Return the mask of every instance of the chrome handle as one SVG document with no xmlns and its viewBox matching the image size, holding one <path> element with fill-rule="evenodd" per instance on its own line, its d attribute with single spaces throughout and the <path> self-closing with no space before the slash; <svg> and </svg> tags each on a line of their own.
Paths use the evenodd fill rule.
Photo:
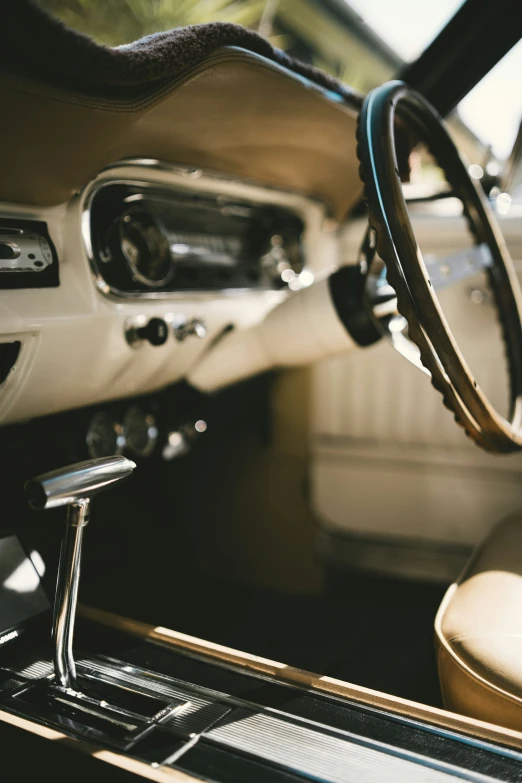
<svg viewBox="0 0 522 783">
<path fill-rule="evenodd" d="M 25 494 L 32 509 L 41 510 L 68 505 L 65 533 L 62 543 L 55 598 L 52 636 L 54 645 L 53 661 L 57 685 L 62 688 L 75 688 L 76 670 L 72 648 L 82 553 L 83 531 L 89 520 L 90 498 L 120 480 L 129 477 L 136 466 L 134 462 L 121 456 L 95 459 L 79 463 L 41 475 L 27 482 L 25 486 Z"/>
<path fill-rule="evenodd" d="M 136 466 L 134 462 L 122 456 L 115 456 L 101 459 L 94 459 L 82 462 L 40 475 L 26 483 L 24 489 L 29 505 L 36 510 L 43 510 L 71 504 L 78 500 L 88 498 L 102 491 L 112 484 L 122 479 L 129 477 Z"/>
<path fill-rule="evenodd" d="M 197 318 L 193 318 L 190 320 L 181 322 L 173 327 L 174 335 L 177 340 L 181 342 L 185 340 L 187 337 L 194 336 L 203 339 L 207 333 L 207 328 L 205 322 L 201 319 Z"/>
</svg>

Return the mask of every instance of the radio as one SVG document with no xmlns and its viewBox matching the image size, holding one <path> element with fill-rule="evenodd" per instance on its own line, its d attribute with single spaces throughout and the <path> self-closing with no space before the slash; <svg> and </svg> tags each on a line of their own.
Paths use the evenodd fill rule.
<svg viewBox="0 0 522 783">
<path fill-rule="evenodd" d="M 41 221 L 23 220 L 6 217 L 0 219 L 0 289 L 13 288 L 52 287 L 59 286 L 58 261 L 55 249 L 48 232 L 47 224 Z"/>
<path fill-rule="evenodd" d="M 93 196 L 90 206 L 90 243 L 92 250 L 91 264 L 102 290 L 121 296 L 155 296 L 160 292 L 211 291 L 233 289 L 283 289 L 302 272 L 304 261 L 302 238 L 305 225 L 299 216 L 287 209 L 212 195 L 114 183 L 102 186 Z"/>
</svg>

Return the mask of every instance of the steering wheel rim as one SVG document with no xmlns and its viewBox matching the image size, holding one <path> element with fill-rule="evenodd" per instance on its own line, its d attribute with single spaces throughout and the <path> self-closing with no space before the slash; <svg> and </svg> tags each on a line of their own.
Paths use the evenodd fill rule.
<svg viewBox="0 0 522 783">
<path fill-rule="evenodd" d="M 491 452 L 512 452 L 522 449 L 522 294 L 512 261 L 493 213 L 483 193 L 471 178 L 439 114 L 422 96 L 398 80 L 374 89 L 365 100 L 358 121 L 358 154 L 365 199 L 369 209 L 369 223 L 376 235 L 376 251 L 386 264 L 388 282 L 396 290 L 398 311 L 408 320 L 409 338 L 419 347 L 422 363 L 431 374 L 432 384 L 442 394 L 445 405 L 453 412 L 456 420 L 479 446 Z M 396 118 L 402 120 L 425 141 L 456 195 L 461 199 L 469 226 L 477 243 L 487 243 L 493 260 L 488 272 L 500 319 L 508 360 L 510 387 L 510 415 L 508 420 L 498 412 L 478 385 L 451 331 L 434 290 L 414 234 L 402 190 L 395 149 Z"/>
</svg>

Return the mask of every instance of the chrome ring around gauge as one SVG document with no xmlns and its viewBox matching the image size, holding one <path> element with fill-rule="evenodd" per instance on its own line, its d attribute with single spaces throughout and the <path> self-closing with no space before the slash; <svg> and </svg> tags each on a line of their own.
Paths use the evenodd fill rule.
<svg viewBox="0 0 522 783">
<path fill-rule="evenodd" d="M 150 456 L 154 449 L 158 440 L 158 430 L 154 416 L 150 413 L 146 413 L 138 406 L 132 406 L 126 411 L 123 422 L 123 430 L 125 434 L 127 449 L 133 454 L 140 457 L 145 457 Z"/>
<path fill-rule="evenodd" d="M 167 284 L 174 272 L 168 240 L 157 221 L 147 212 L 143 210 L 131 210 L 121 216 L 118 222 L 118 230 L 120 249 L 132 275 L 133 279 L 150 287 L 161 287 Z"/>
<path fill-rule="evenodd" d="M 118 456 L 122 454 L 126 446 L 126 439 L 123 427 L 108 413 L 103 411 L 94 415 L 89 424 L 86 436 L 86 443 L 89 456 L 94 459 L 103 457 Z"/>
</svg>

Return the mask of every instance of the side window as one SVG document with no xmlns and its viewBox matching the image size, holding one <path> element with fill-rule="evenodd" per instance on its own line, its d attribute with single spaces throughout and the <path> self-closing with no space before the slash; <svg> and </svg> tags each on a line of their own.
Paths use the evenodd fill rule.
<svg viewBox="0 0 522 783">
<path fill-rule="evenodd" d="M 519 135 L 522 116 L 522 40 L 476 85 L 476 86 L 461 102 L 449 122 L 457 143 L 470 162 L 470 173 L 482 182 L 486 191 L 497 203 L 497 211 L 506 213 L 509 209 L 511 199 L 520 201 L 522 197 L 521 154 L 522 141 Z M 506 192 L 510 198 L 505 197 Z"/>
</svg>

